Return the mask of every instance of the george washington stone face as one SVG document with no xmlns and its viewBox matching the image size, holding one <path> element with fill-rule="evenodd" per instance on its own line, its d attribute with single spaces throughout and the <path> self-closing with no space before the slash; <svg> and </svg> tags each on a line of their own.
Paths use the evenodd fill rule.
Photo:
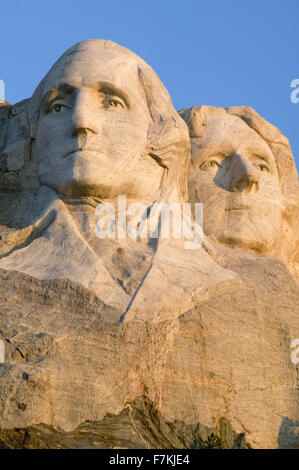
<svg viewBox="0 0 299 470">
<path fill-rule="evenodd" d="M 43 86 L 42 104 L 35 137 L 34 152 L 39 162 L 39 175 L 40 183 L 49 186 L 63 194 L 92 195 L 102 198 L 110 198 L 120 194 L 136 197 L 147 198 L 150 194 L 157 193 L 162 178 L 163 168 L 145 153 L 150 116 L 146 101 L 138 76 L 138 68 L 136 62 L 112 50 L 80 52 L 62 58 L 48 75 Z"/>
</svg>

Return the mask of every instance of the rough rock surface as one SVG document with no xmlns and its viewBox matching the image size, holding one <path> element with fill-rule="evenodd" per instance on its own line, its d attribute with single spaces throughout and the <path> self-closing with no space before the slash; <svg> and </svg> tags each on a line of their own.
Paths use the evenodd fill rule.
<svg viewBox="0 0 299 470">
<path fill-rule="evenodd" d="M 19 273 L 1 271 L 1 336 L 6 343 L 7 362 L 0 367 L 1 374 L 2 446 L 49 447 L 53 446 L 72 447 L 191 447 L 196 439 L 204 442 L 213 434 L 220 439 L 223 447 L 234 447 L 236 438 L 253 447 L 298 447 L 298 389 L 299 369 L 290 360 L 290 342 L 298 333 L 298 287 L 282 263 L 272 258 L 238 253 L 231 262 L 239 277 L 204 291 L 197 305 L 176 319 L 156 323 L 135 321 L 119 324 L 117 311 L 104 305 L 91 292 L 69 281 L 39 281 Z M 83 438 L 84 429 L 89 429 L 88 436 Z"/>
</svg>

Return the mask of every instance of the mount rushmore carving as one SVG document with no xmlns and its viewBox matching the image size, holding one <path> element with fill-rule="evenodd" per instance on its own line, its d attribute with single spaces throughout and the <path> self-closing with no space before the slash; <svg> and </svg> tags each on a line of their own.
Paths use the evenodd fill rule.
<svg viewBox="0 0 299 470">
<path fill-rule="evenodd" d="M 0 447 L 188 448 L 205 446 L 214 433 L 219 447 L 299 447 L 298 366 L 291 361 L 290 343 L 299 336 L 298 286 L 298 176 L 288 139 L 249 107 L 215 108 L 201 105 L 176 112 L 167 91 L 151 67 L 132 52 L 110 41 L 90 40 L 76 44 L 62 55 L 38 86 L 30 100 L 0 107 L 0 338 L 5 344 L 5 362 L 0 367 Z M 95 229 L 102 204 L 117 207 L 118 196 L 126 196 L 126 204 L 143 204 L 144 212 L 126 214 L 130 223 L 139 227 L 151 218 L 155 208 L 156 235 L 99 238 Z M 203 233 L 200 245 L 187 250 L 183 237 L 163 237 L 160 230 L 165 205 L 183 210 L 187 203 L 203 205 Z"/>
</svg>

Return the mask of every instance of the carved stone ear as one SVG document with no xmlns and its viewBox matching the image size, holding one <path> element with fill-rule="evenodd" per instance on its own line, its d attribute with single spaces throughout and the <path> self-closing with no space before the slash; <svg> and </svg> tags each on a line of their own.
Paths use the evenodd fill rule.
<svg viewBox="0 0 299 470">
<path fill-rule="evenodd" d="M 151 123 L 149 127 L 148 136 L 148 144 L 146 149 L 146 153 L 156 160 L 163 168 L 168 169 L 163 183 L 164 191 L 176 182 L 178 191 L 181 197 L 185 198 L 187 190 L 187 168 L 190 158 L 190 144 L 187 126 L 177 113 L 173 112 L 173 116 L 168 119 L 162 120 L 156 123 Z"/>
<path fill-rule="evenodd" d="M 167 168 L 170 168 L 173 163 L 177 160 L 177 165 L 179 165 L 185 150 L 189 147 L 189 141 L 188 130 L 182 119 L 178 116 L 173 115 L 173 116 L 165 120 L 161 119 L 159 122 L 150 124 L 148 132 L 147 146 L 147 150 L 149 154 L 153 153 L 160 159 Z"/>
<path fill-rule="evenodd" d="M 187 147 L 189 139 L 187 126 L 175 110 L 172 105 L 170 97 L 167 91 L 156 74 L 147 64 L 143 63 L 142 67 L 138 66 L 138 74 L 144 101 L 149 112 L 150 118 L 150 122 L 148 132 L 146 153 L 151 155 L 165 167 L 170 168 L 173 161 L 177 158 L 179 163 L 178 153 L 181 154 L 181 149 Z"/>
</svg>

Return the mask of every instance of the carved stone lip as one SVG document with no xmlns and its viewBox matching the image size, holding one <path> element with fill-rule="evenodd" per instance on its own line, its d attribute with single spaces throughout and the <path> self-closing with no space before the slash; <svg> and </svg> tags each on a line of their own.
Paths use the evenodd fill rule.
<svg viewBox="0 0 299 470">
<path fill-rule="evenodd" d="M 65 158 L 70 155 L 74 153 L 85 152 L 85 151 L 89 151 L 101 154 L 103 155 L 104 154 L 97 149 L 89 147 L 82 147 L 84 148 L 79 148 L 73 149 L 69 151 L 65 154 L 64 154 L 63 158 Z"/>
</svg>

